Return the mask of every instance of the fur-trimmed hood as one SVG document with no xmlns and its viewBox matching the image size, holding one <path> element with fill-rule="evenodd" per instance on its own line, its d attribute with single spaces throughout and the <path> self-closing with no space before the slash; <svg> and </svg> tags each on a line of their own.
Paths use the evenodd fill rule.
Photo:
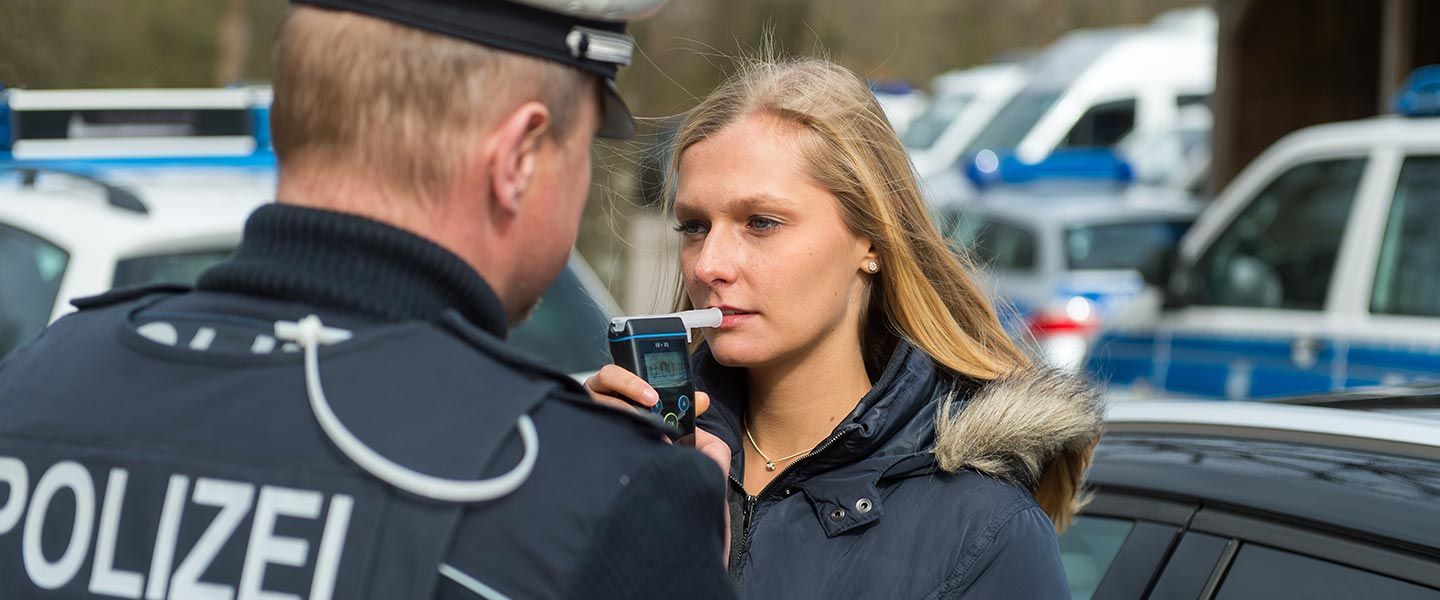
<svg viewBox="0 0 1440 600">
<path fill-rule="evenodd" d="M 967 468 L 1025 486 L 1036 494 L 1037 500 L 1061 530 L 1084 503 L 1079 493 L 1095 444 L 1101 436 L 1105 406 L 1096 390 L 1075 377 L 1050 368 L 1030 366 L 985 384 L 968 399 L 959 401 L 952 396 L 943 400 L 936 423 L 935 455 L 941 468 L 952 473 Z"/>
</svg>

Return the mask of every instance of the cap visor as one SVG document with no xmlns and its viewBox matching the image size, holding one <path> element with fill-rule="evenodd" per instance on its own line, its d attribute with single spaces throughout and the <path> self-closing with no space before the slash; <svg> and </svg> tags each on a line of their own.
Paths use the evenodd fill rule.
<svg viewBox="0 0 1440 600">
<path fill-rule="evenodd" d="M 636 136 L 636 128 L 632 114 L 624 102 L 612 80 L 605 79 L 602 91 L 602 108 L 601 123 L 596 135 L 600 137 L 614 139 L 629 139 Z"/>
</svg>

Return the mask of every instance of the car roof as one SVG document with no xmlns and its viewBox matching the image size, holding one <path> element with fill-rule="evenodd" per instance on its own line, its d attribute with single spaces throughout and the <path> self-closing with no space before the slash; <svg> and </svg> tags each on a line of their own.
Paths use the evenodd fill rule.
<svg viewBox="0 0 1440 600">
<path fill-rule="evenodd" d="M 274 197 L 274 179 L 271 173 L 248 170 L 205 169 L 116 173 L 105 181 L 133 194 L 145 207 L 146 213 L 107 205 L 103 186 L 83 178 L 41 173 L 33 186 L 21 186 L 19 177 L 0 174 L 0 222 L 16 226 L 72 252 L 100 246 L 121 256 L 177 240 L 195 240 L 220 237 L 238 239 L 246 214 Z"/>
<path fill-rule="evenodd" d="M 992 86 L 1017 83 L 1023 80 L 1025 71 L 1021 65 L 1014 63 L 999 63 L 983 65 L 963 70 L 948 72 L 934 78 L 930 84 L 937 97 L 953 94 L 977 94 Z"/>
<path fill-rule="evenodd" d="M 1203 204 L 1184 191 L 1143 185 L 1121 185 L 1111 182 L 1050 181 L 1018 186 L 1001 186 L 985 192 L 973 202 L 956 206 L 956 210 L 961 214 L 989 215 L 1014 221 L 1029 222 L 1087 223 L 1144 221 L 1170 217 L 1192 219 L 1201 212 Z"/>
<path fill-rule="evenodd" d="M 1089 482 L 1102 488 L 1129 490 L 1248 512 L 1262 512 L 1360 538 L 1440 554 L 1440 422 L 1406 416 L 1284 404 L 1210 401 L 1202 402 L 1129 402 L 1113 405 L 1108 416 L 1106 434 L 1098 449 Z"/>
<path fill-rule="evenodd" d="M 1275 146 L 1298 144 L 1305 145 L 1338 141 L 1345 141 L 1360 146 L 1388 143 L 1403 145 L 1415 143 L 1433 145 L 1440 128 L 1440 117 L 1405 117 L 1397 115 L 1382 115 L 1364 119 L 1322 124 L 1304 128 L 1282 138 Z"/>
</svg>

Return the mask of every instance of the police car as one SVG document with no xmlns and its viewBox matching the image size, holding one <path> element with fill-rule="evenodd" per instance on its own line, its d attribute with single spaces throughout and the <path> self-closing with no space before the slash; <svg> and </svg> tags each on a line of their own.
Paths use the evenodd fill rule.
<svg viewBox="0 0 1440 600">
<path fill-rule="evenodd" d="M 904 135 L 910 126 L 926 109 L 930 102 L 929 97 L 922 91 L 903 81 L 888 81 L 881 80 L 870 82 L 870 87 L 887 118 L 898 135 Z"/>
<path fill-rule="evenodd" d="M 1057 190 L 1043 186 L 993 193 L 961 210 L 948 235 L 984 267 L 1008 330 L 1035 344 L 1037 352 L 1048 364 L 1068 369 L 1078 369 L 1095 334 L 1110 317 L 1125 310 L 1144 290 L 1143 270 L 1151 268 L 1174 247 L 1200 211 L 1200 204 L 1183 192 L 1143 186 L 1115 189 L 1067 185 Z"/>
<path fill-rule="evenodd" d="M 1073 597 L 1097 599 L 1340 599 L 1345 598 L 1440 599 L 1440 421 L 1434 417 L 1440 401 L 1433 388 L 1379 390 L 1362 397 L 1300 398 L 1289 403 L 1143 402 L 1113 404 L 1087 480 L 1094 497 L 1058 542 Z"/>
<path fill-rule="evenodd" d="M 1413 75 L 1397 102 L 1400 114 L 1306 128 L 1283 138 L 1251 163 L 1203 214 L 1182 243 L 1172 275 L 1155 279 L 1166 288 L 1102 334 L 1086 362 L 1089 373 L 1132 396 L 1162 390 L 1169 395 L 1238 399 L 1270 397 L 1440 377 L 1440 205 L 1432 200 L 1440 193 L 1440 69 L 1428 67 Z"/>
<path fill-rule="evenodd" d="M 948 238 L 982 267 L 983 279 L 992 293 L 1006 329 L 1050 365 L 1077 370 L 1101 325 L 1126 309 L 1144 290 L 1143 270 L 1158 268 L 1165 255 L 1170 255 L 1203 206 L 1184 191 L 1131 183 L 1131 167 L 1105 150 L 1061 151 L 1034 166 L 1011 160 L 995 171 L 996 178 L 976 180 L 977 185 L 987 187 L 975 202 L 938 209 L 938 220 Z"/>
<path fill-rule="evenodd" d="M 274 199 L 275 159 L 269 143 L 268 88 L 238 88 L 213 90 L 6 90 L 0 103 L 0 255 L 0 357 L 32 336 L 48 323 L 72 310 L 70 300 L 122 286 L 162 283 L 193 284 L 200 272 L 229 255 L 239 242 L 245 218 L 255 208 Z M 511 333 L 511 341 L 565 371 L 582 376 L 610 362 L 604 338 L 609 316 L 618 312 L 615 302 L 578 254 L 549 289 L 531 320 Z"/>
</svg>

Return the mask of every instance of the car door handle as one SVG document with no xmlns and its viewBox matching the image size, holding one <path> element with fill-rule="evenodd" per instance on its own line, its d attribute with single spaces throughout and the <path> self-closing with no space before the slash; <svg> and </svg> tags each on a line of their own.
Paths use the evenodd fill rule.
<svg viewBox="0 0 1440 600">
<path fill-rule="evenodd" d="M 1291 347 L 1291 359 L 1293 364 L 1300 369 L 1311 369 L 1318 363 L 1319 354 L 1324 350 L 1324 344 L 1315 338 L 1309 337 L 1300 337 L 1293 341 Z"/>
</svg>

